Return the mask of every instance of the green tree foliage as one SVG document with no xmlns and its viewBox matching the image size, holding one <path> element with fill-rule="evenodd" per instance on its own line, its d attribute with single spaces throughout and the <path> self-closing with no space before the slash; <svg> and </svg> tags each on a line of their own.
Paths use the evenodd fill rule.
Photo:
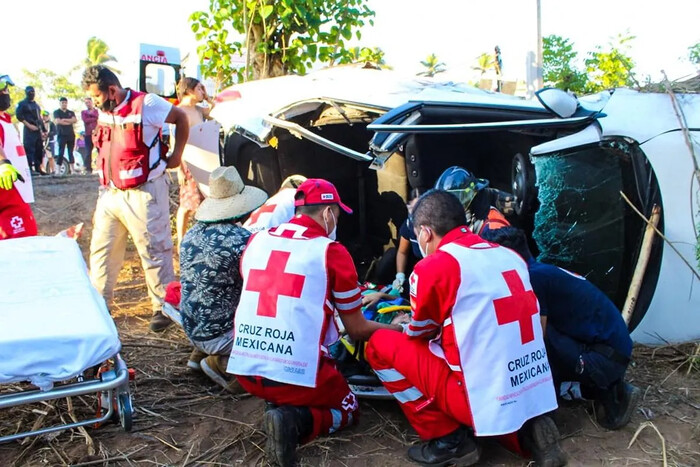
<svg viewBox="0 0 700 467">
<path fill-rule="evenodd" d="M 317 61 L 331 64 L 352 62 L 352 56 L 345 43 L 354 37 L 361 39 L 360 29 L 367 21 L 372 25 L 375 13 L 361 0 L 210 0 L 208 11 L 196 11 L 190 17 L 191 27 L 197 40 L 202 42 L 197 51 L 203 63 L 203 75 L 215 78 L 221 86 L 230 85 L 237 80 L 256 79 L 295 73 L 302 74 Z M 245 67 L 235 67 L 234 60 L 237 56 L 246 58 Z M 237 33 L 243 36 L 242 42 L 229 37 Z"/>
<path fill-rule="evenodd" d="M 10 86 L 9 90 L 11 101 L 11 106 L 5 111 L 10 114 L 12 118 L 16 121 L 15 115 L 16 107 L 19 102 L 25 98 L 24 87 L 15 82 L 17 86 Z"/>
<path fill-rule="evenodd" d="M 579 93 L 593 93 L 608 89 L 619 87 L 631 87 L 639 84 L 635 78 L 634 71 L 635 63 L 629 54 L 631 42 L 635 37 L 626 32 L 619 35 L 608 43 L 606 47 L 597 46 L 594 51 L 588 53 L 584 62 L 585 70 L 580 70 L 577 65 L 577 58 L 578 54 L 573 48 L 573 43 L 568 39 L 555 35 L 551 35 L 543 38 L 543 75 L 545 83 L 558 88 Z"/>
<path fill-rule="evenodd" d="M 700 66 L 700 42 L 699 42 L 689 47 L 688 48 L 688 58 L 690 62 L 697 66 Z"/>
<path fill-rule="evenodd" d="M 112 71 L 119 74 L 119 71 L 107 63 L 117 62 L 115 57 L 109 54 L 109 46 L 102 40 L 94 36 L 89 38 L 87 44 L 87 55 L 83 63 L 84 68 L 95 65 L 103 65 Z"/>
<path fill-rule="evenodd" d="M 363 63 L 367 66 L 379 68 L 392 68 L 385 64 L 384 55 L 383 49 L 376 47 L 372 48 L 366 47 L 355 47 L 348 50 L 351 63 Z"/>
<path fill-rule="evenodd" d="M 589 52 L 589 56 L 585 61 L 586 70 L 589 80 L 586 90 L 591 93 L 618 87 L 629 87 L 638 84 L 634 76 L 633 68 L 634 70 L 635 63 L 629 55 L 631 42 L 636 37 L 626 33 L 625 35 L 619 34 L 616 38 L 609 42 L 607 49 L 597 45 L 595 52 Z"/>
<path fill-rule="evenodd" d="M 487 53 L 483 53 L 476 58 L 476 65 L 471 68 L 479 71 L 482 76 L 490 69 L 494 69 L 495 65 L 495 57 L 491 54 Z"/>
<path fill-rule="evenodd" d="M 439 73 L 446 71 L 446 64 L 440 61 L 434 53 L 427 57 L 425 61 L 420 62 L 427 70 L 417 73 L 417 76 L 421 76 L 432 77 Z"/>
<path fill-rule="evenodd" d="M 576 61 L 578 53 L 573 50 L 573 43 L 569 40 L 557 35 L 550 35 L 543 38 L 543 79 L 546 84 L 557 88 L 578 93 L 582 93 L 586 90 L 588 78 L 586 74 L 576 69 Z"/>
<path fill-rule="evenodd" d="M 70 81 L 67 76 L 58 74 L 49 69 L 40 69 L 35 72 L 23 69 L 24 77 L 23 81 L 25 86 L 32 85 L 35 89 L 37 100 L 47 99 L 50 101 L 55 101 L 61 97 L 65 97 L 68 99 L 78 100 L 84 97 L 84 93 L 80 86 Z"/>
</svg>

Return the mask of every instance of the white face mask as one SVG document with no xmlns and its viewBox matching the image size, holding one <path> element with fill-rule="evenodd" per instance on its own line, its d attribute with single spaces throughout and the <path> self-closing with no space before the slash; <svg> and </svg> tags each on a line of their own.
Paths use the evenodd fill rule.
<svg viewBox="0 0 700 467">
<path fill-rule="evenodd" d="M 330 209 L 331 216 L 333 217 L 333 222 L 334 226 L 332 230 L 333 231 L 328 232 L 328 224 L 325 217 L 324 218 L 325 229 L 327 233 L 329 239 L 334 240 L 336 240 L 337 228 L 337 222 L 334 214 L 332 209 Z"/>
<path fill-rule="evenodd" d="M 427 247 L 426 245 L 426 250 L 423 249 L 420 242 L 421 237 L 424 230 L 424 229 L 421 228 L 417 239 L 419 250 L 422 256 L 422 257 L 426 257 L 428 255 L 427 252 Z"/>
</svg>

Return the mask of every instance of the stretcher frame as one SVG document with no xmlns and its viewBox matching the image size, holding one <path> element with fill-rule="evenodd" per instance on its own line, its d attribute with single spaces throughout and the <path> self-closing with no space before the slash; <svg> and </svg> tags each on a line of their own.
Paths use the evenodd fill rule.
<svg viewBox="0 0 700 467">
<path fill-rule="evenodd" d="M 96 417 L 85 420 L 27 431 L 0 437 L 0 443 L 7 442 L 31 436 L 37 436 L 49 433 L 90 425 L 96 426 L 117 416 L 122 427 L 126 431 L 130 431 L 132 425 L 133 409 L 129 387 L 130 375 L 126 364 L 118 352 L 112 359 L 114 363 L 110 369 L 100 373 L 98 379 L 84 381 L 81 374 L 76 382 L 60 386 L 47 391 L 32 389 L 0 395 L 0 410 L 13 407 L 45 401 L 98 393 L 99 404 Z"/>
</svg>

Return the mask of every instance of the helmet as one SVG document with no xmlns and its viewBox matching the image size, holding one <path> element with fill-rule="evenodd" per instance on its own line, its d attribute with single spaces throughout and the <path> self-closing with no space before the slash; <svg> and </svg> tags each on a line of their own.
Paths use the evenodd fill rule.
<svg viewBox="0 0 700 467">
<path fill-rule="evenodd" d="M 296 189 L 303 183 L 308 179 L 304 175 L 294 174 L 286 178 L 282 183 L 280 189 L 288 188 L 292 188 Z"/>
<path fill-rule="evenodd" d="M 440 190 L 448 191 L 457 197 L 463 206 L 466 211 L 479 191 L 489 186 L 489 180 L 478 178 L 464 168 L 457 166 L 452 166 L 444 171 L 440 176 L 435 184 L 434 188 Z"/>
<path fill-rule="evenodd" d="M 0 91 L 4 91 L 7 87 L 11 86 L 15 86 L 9 75 L 0 75 Z"/>
</svg>

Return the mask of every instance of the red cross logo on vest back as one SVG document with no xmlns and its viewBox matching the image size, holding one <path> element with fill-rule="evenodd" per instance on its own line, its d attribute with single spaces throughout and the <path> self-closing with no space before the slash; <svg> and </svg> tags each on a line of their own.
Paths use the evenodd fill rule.
<svg viewBox="0 0 700 467">
<path fill-rule="evenodd" d="M 250 224 L 252 225 L 256 224 L 260 216 L 265 213 L 270 213 L 274 211 L 276 207 L 276 204 L 265 204 L 257 209 L 250 217 Z"/>
<path fill-rule="evenodd" d="M 499 326 L 511 323 L 518 322 L 520 330 L 521 343 L 525 344 L 534 340 L 534 332 L 532 320 L 532 316 L 538 313 L 536 296 L 532 290 L 526 291 L 519 275 L 516 270 L 510 270 L 502 273 L 511 294 L 510 296 L 500 298 L 493 300 L 496 315 Z"/>
<path fill-rule="evenodd" d="M 250 269 L 246 290 L 251 291 L 259 292 L 259 299 L 256 314 L 260 316 L 273 317 L 277 317 L 277 310 L 278 298 L 282 295 L 300 299 L 305 280 L 305 275 L 289 273 L 285 272 L 286 267 L 291 253 L 287 251 L 281 251 L 273 250 L 270 255 L 268 262 L 264 270 L 256 269 Z"/>
</svg>

